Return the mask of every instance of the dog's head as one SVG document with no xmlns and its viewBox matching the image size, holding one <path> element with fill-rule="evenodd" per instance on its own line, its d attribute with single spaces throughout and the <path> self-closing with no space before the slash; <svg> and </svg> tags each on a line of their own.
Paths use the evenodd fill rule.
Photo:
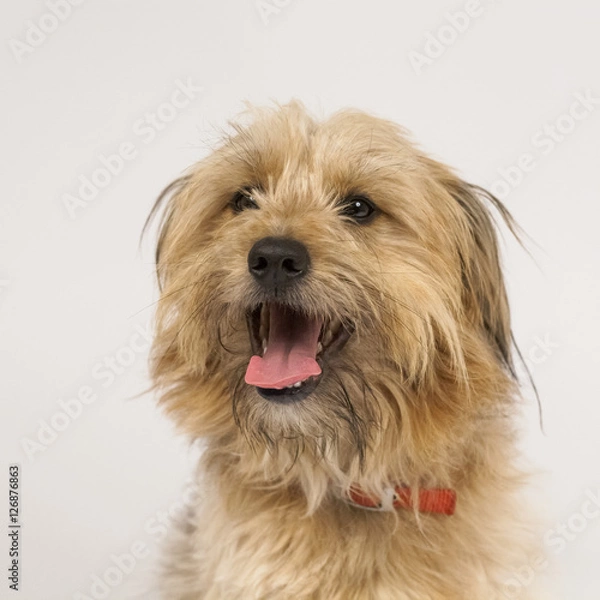
<svg viewBox="0 0 600 600">
<path fill-rule="evenodd" d="M 216 150 L 165 191 L 166 204 L 157 251 L 157 269 L 161 287 L 153 365 L 154 378 L 165 390 L 163 401 L 190 434 L 218 439 L 222 450 L 244 458 L 246 471 L 269 472 L 273 478 L 302 477 L 308 469 L 313 487 L 318 467 L 341 482 L 367 478 L 366 484 L 376 488 L 384 478 L 420 479 L 425 463 L 439 466 L 441 479 L 447 474 L 449 449 L 460 444 L 486 409 L 494 410 L 511 385 L 511 332 L 494 227 L 481 189 L 466 184 L 444 166 L 420 153 L 397 125 L 354 111 L 344 111 L 319 124 L 296 102 L 277 109 L 256 112 L 252 124 L 240 127 Z M 495 204 L 502 216 L 509 216 L 499 202 L 487 195 L 487 204 Z"/>
</svg>

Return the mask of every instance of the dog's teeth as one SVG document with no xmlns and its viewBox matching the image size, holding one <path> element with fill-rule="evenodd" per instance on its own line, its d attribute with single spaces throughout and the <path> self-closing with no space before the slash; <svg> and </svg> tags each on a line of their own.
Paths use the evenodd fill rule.
<svg viewBox="0 0 600 600">
<path fill-rule="evenodd" d="M 262 341 L 264 349 L 266 349 L 266 340 L 268 339 L 269 329 L 269 318 L 268 309 L 266 305 L 262 305 L 260 316 L 259 335 Z"/>
<path fill-rule="evenodd" d="M 292 389 L 301 387 L 304 382 L 300 381 L 286 386 L 286 389 Z"/>
<path fill-rule="evenodd" d="M 319 354 L 323 349 L 323 344 L 320 342 L 319 341 L 317 348 L 317 354 Z"/>
<path fill-rule="evenodd" d="M 287 388 L 284 389 L 290 389 L 299 388 L 303 385 L 304 381 L 298 381 L 300 382 L 296 382 L 285 387 Z"/>
</svg>

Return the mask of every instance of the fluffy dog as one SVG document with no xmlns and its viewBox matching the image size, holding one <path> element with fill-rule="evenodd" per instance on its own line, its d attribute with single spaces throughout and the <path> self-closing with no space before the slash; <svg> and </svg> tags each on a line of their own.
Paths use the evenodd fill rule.
<svg viewBox="0 0 600 600">
<path fill-rule="evenodd" d="M 151 370 L 163 404 L 183 432 L 207 442 L 199 470 L 203 492 L 171 541 L 162 587 L 168 600 L 226 599 L 419 600 L 486 600 L 521 597 L 513 587 L 508 595 L 503 581 L 527 561 L 519 520 L 521 509 L 517 494 L 524 477 L 515 464 L 516 378 L 514 374 L 510 322 L 491 206 L 511 225 L 510 215 L 499 201 L 418 150 L 397 125 L 356 111 L 342 111 L 323 123 L 312 118 L 299 103 L 255 111 L 251 123 L 237 126 L 222 145 L 164 191 L 155 208 L 165 205 L 157 249 L 157 270 L 161 292 Z"/>
</svg>

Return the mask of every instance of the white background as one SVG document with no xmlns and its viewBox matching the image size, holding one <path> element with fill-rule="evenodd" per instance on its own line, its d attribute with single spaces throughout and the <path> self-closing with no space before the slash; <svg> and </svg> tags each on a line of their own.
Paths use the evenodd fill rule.
<svg viewBox="0 0 600 600">
<path fill-rule="evenodd" d="M 143 337 L 135 332 L 151 323 L 155 298 L 151 242 L 138 249 L 138 238 L 147 213 L 160 190 L 216 142 L 219 129 L 249 101 L 259 104 L 299 97 L 320 117 L 350 105 L 402 123 L 430 154 L 456 167 L 469 181 L 494 188 L 535 243 L 529 243 L 533 259 L 506 235 L 505 260 L 516 336 L 536 380 L 544 411 L 545 435 L 541 434 L 533 394 L 526 390 L 523 448 L 530 463 L 540 470 L 541 511 L 548 513 L 553 564 L 535 575 L 549 578 L 558 599 L 597 600 L 600 596 L 600 515 L 585 499 L 600 490 L 599 280 L 600 6 L 596 0 L 481 2 L 465 27 L 447 15 L 465 10 L 465 1 L 292 0 L 263 19 L 254 0 L 199 1 L 85 0 L 36 45 L 24 50 L 32 25 L 53 26 L 48 5 L 39 0 L 4 3 L 0 21 L 3 189 L 0 200 L 0 447 L 5 483 L 10 463 L 21 463 L 22 566 L 20 595 L 10 593 L 4 574 L 0 583 L 0 597 L 34 600 L 129 598 L 144 588 L 158 551 L 157 518 L 177 503 L 193 459 L 145 390 L 148 385 Z M 102 155 L 114 154 L 123 142 L 134 143 L 137 153 L 86 206 L 76 208 L 72 219 L 64 204 L 65 194 L 77 195 L 80 176 L 91 177 Z M 137 122 L 170 98 L 180 80 L 204 88 L 150 141 L 133 130 Z M 26 452 L 27 441 L 36 442 L 43 422 L 63 424 L 60 402 L 75 398 L 84 385 L 97 395 L 53 440 Z M 132 544 L 143 544 L 147 554 L 127 574 L 115 572 L 112 556 L 131 552 Z M 577 122 L 568 116 L 578 93 L 597 99 Z M 7 506 L 3 501 L 0 552 L 3 573 L 8 563 Z M 542 128 L 556 123 L 569 132 L 551 146 Z M 441 54 L 419 69 L 411 65 L 410 52 Z M 104 362 L 113 356 L 127 363 L 110 381 Z M 92 588 L 93 576 L 102 578 L 109 568 L 110 589 Z M 428 33 L 445 39 L 442 49 L 426 45 Z M 525 153 L 529 172 L 511 170 Z M 510 188 L 500 183 L 502 170 L 512 175 Z"/>
</svg>

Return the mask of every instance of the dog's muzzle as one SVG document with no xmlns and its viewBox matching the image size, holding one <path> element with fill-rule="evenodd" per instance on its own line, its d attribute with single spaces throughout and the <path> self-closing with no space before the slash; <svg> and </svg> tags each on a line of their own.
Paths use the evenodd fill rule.
<svg viewBox="0 0 600 600">
<path fill-rule="evenodd" d="M 278 237 L 265 237 L 254 244 L 248 255 L 248 267 L 249 271 L 264 293 L 266 301 L 248 311 L 247 319 L 253 354 L 246 371 L 245 378 L 246 383 L 256 387 L 258 393 L 268 400 L 279 403 L 295 402 L 305 398 L 315 390 L 322 377 L 323 360 L 331 353 L 341 349 L 354 329 L 338 319 L 310 315 L 299 306 L 291 305 L 285 301 L 287 291 L 300 282 L 310 269 L 310 256 L 305 245 L 295 239 Z"/>
</svg>

